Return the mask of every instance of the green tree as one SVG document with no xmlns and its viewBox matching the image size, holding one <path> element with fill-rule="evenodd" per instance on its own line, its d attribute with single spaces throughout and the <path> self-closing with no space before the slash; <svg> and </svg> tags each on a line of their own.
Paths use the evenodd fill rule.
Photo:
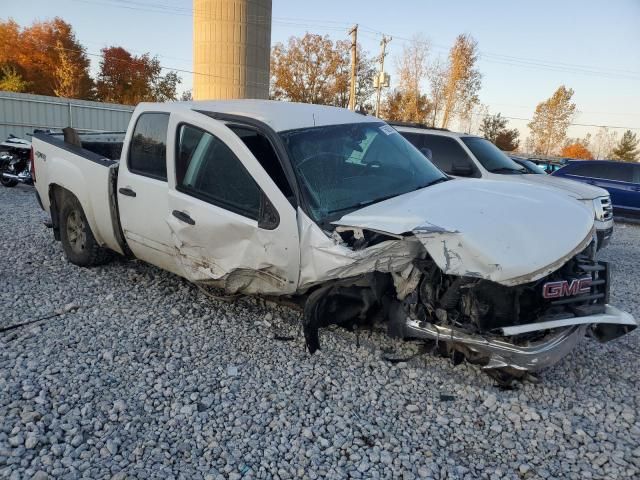
<svg viewBox="0 0 640 480">
<path fill-rule="evenodd" d="M 635 133 L 632 133 L 630 129 L 624 132 L 624 133 L 617 147 L 613 149 L 612 153 L 614 158 L 620 160 L 628 162 L 635 162 L 638 158 L 638 145 L 640 141 Z"/>
<path fill-rule="evenodd" d="M 571 102 L 572 97 L 574 93 L 574 89 L 568 89 L 563 84 L 554 93 L 550 98 L 538 104 L 534 113 L 533 120 L 527 125 L 531 131 L 530 140 L 534 153 L 548 155 L 562 148 L 566 136 L 566 132 L 576 111 L 576 104 Z"/>
<path fill-rule="evenodd" d="M 417 94 L 399 89 L 395 89 L 387 95 L 387 96 L 381 107 L 381 116 L 389 121 L 413 122 L 424 123 L 428 121 L 429 114 L 431 110 L 431 105 L 428 97 L 424 94 Z"/>
<path fill-rule="evenodd" d="M 0 69 L 0 91 L 6 91 L 19 93 L 27 91 L 28 84 L 16 70 L 15 67 L 6 65 Z"/>
<path fill-rule="evenodd" d="M 510 152 L 516 150 L 519 146 L 520 143 L 519 138 L 519 131 L 516 129 L 507 129 L 507 130 L 500 132 L 497 136 L 494 142 L 497 147 L 502 150 Z"/>
<path fill-rule="evenodd" d="M 497 113 L 497 114 L 484 117 L 480 126 L 480 131 L 484 137 L 492 142 L 502 150 L 507 151 L 512 151 L 519 147 L 519 131 L 516 129 L 508 129 L 507 126 L 508 120 Z"/>
</svg>

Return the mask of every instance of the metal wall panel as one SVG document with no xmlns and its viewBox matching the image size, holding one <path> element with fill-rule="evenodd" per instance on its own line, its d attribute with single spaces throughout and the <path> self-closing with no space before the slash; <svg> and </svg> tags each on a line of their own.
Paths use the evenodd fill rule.
<svg viewBox="0 0 640 480">
<path fill-rule="evenodd" d="M 130 106 L 46 96 L 16 93 L 0 91 L 0 141 L 4 140 L 11 134 L 19 137 L 28 139 L 34 128 L 38 128 L 60 130 L 66 127 L 71 126 L 81 131 L 122 131 L 126 129 L 134 108 Z"/>
</svg>

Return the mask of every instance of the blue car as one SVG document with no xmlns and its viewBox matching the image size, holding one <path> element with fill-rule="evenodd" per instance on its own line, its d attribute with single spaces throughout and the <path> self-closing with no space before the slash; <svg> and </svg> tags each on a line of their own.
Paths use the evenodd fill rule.
<svg viewBox="0 0 640 480">
<path fill-rule="evenodd" d="M 551 175 L 567 178 L 597 186 L 606 189 L 610 194 L 615 216 L 625 216 L 640 217 L 640 163 L 633 163 L 599 160 L 587 160 L 585 161 L 572 161 L 562 168 L 556 171 Z"/>
</svg>

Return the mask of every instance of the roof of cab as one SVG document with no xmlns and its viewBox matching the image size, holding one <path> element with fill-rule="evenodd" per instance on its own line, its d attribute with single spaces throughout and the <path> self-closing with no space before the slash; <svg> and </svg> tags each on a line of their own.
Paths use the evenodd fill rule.
<svg viewBox="0 0 640 480">
<path fill-rule="evenodd" d="M 374 116 L 367 116 L 342 108 L 320 105 L 267 100 L 240 99 L 238 100 L 206 101 L 174 102 L 162 104 L 140 104 L 139 108 L 155 110 L 161 105 L 162 111 L 176 112 L 186 109 L 207 112 L 229 114 L 248 117 L 264 122 L 274 130 L 280 132 L 288 130 L 321 126 L 369 122 L 383 122 Z"/>
<path fill-rule="evenodd" d="M 438 128 L 432 128 L 424 126 L 396 123 L 398 122 L 393 122 L 389 123 L 399 132 L 405 132 L 421 134 L 426 135 L 433 135 L 451 137 L 457 138 L 468 137 L 477 137 L 475 135 L 452 131 L 446 129 Z"/>
</svg>

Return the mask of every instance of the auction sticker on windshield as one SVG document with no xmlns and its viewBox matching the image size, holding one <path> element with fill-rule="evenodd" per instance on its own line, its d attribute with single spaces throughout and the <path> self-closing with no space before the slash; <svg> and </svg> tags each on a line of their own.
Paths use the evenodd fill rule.
<svg viewBox="0 0 640 480">
<path fill-rule="evenodd" d="M 388 125 L 384 125 L 378 128 L 387 135 L 389 135 L 395 133 L 397 133 L 397 131 L 392 127 Z"/>
</svg>

